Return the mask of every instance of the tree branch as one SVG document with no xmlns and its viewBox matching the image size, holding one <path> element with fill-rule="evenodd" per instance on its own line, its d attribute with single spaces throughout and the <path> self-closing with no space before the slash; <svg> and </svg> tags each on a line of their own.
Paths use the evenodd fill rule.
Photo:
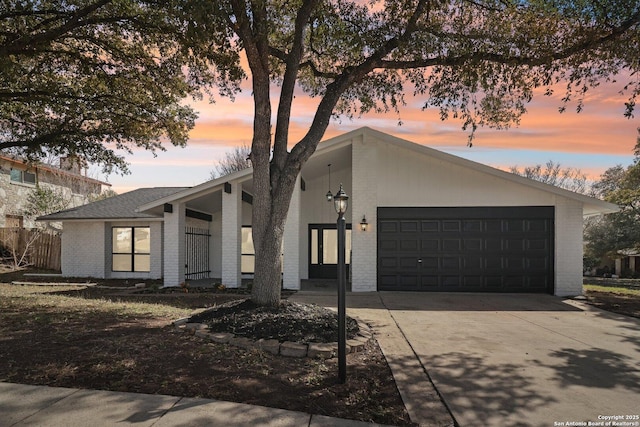
<svg viewBox="0 0 640 427">
<path fill-rule="evenodd" d="M 311 14 L 317 3 L 317 0 L 305 0 L 296 15 L 294 36 L 291 48 L 289 53 L 285 59 L 285 69 L 277 113 L 275 136 L 274 140 L 273 163 L 275 167 L 276 176 L 272 177 L 272 182 L 277 182 L 279 178 L 279 174 L 284 166 L 287 156 L 287 150 L 288 136 L 292 104 L 298 73 L 303 52 L 304 42 L 304 33 Z"/>
</svg>

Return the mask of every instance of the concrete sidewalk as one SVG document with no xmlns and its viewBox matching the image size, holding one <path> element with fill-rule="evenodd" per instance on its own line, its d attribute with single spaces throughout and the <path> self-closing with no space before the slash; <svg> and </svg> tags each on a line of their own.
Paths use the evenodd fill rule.
<svg viewBox="0 0 640 427">
<path fill-rule="evenodd" d="M 204 399 L 104 391 L 25 385 L 0 382 L 0 427 L 21 426 L 70 427 L 102 426 L 170 427 L 209 426 L 325 427 L 323 426 L 352 427 L 371 426 L 375 424 L 252 405 Z"/>
</svg>

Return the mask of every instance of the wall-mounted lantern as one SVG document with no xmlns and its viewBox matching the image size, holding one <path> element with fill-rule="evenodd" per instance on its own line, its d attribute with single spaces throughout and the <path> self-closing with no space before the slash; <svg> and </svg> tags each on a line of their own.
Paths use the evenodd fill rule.
<svg viewBox="0 0 640 427">
<path fill-rule="evenodd" d="M 361 221 L 360 222 L 360 228 L 363 232 L 367 230 L 368 224 L 367 220 L 365 215 L 363 215 L 363 217 Z"/>
</svg>

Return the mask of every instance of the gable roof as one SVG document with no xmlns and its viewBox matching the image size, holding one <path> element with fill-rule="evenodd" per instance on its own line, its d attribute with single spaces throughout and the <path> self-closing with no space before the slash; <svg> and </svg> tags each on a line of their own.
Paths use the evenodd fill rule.
<svg viewBox="0 0 640 427">
<path fill-rule="evenodd" d="M 157 216 L 150 214 L 137 211 L 138 206 L 185 190 L 189 187 L 156 187 L 154 188 L 142 188 L 84 205 L 39 217 L 37 220 L 44 221 L 59 221 L 76 220 L 99 219 L 144 219 L 157 218 Z"/>
<path fill-rule="evenodd" d="M 528 178 L 454 155 L 381 132 L 368 127 L 364 127 L 328 140 L 326 142 L 336 146 L 346 139 L 351 139 L 358 134 L 369 135 L 390 144 L 396 145 L 430 157 L 494 176 L 512 182 L 574 200 L 583 204 L 583 212 L 585 216 L 612 213 L 619 211 L 619 206 L 602 200 Z"/>
<path fill-rule="evenodd" d="M 368 127 L 362 127 L 321 142 L 312 157 L 328 153 L 351 145 L 356 137 L 372 137 L 385 143 L 395 145 L 436 159 L 497 177 L 512 182 L 579 202 L 583 205 L 583 214 L 586 216 L 617 212 L 619 209 L 617 205 L 527 178 L 489 166 L 444 152 L 381 132 Z M 172 203 L 178 200 L 186 201 L 219 190 L 226 182 L 235 181 L 244 181 L 252 179 L 253 168 L 248 168 L 198 185 L 169 192 L 155 199 L 139 200 L 135 212 L 140 215 L 146 215 L 142 213 L 167 203 Z M 146 214 L 149 218 L 154 216 Z"/>
</svg>

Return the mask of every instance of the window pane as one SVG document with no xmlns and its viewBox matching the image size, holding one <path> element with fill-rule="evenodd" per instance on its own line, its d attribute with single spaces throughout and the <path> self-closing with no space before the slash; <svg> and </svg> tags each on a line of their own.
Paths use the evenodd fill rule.
<svg viewBox="0 0 640 427">
<path fill-rule="evenodd" d="M 22 182 L 22 174 L 20 170 L 15 169 L 11 169 L 10 174 L 10 180 L 14 182 Z"/>
<path fill-rule="evenodd" d="M 113 243 L 113 253 L 132 253 L 132 229 L 128 227 L 126 228 L 113 228 L 112 245 Z"/>
<path fill-rule="evenodd" d="M 34 184 L 35 186 L 36 182 L 36 177 L 35 173 L 28 172 L 24 171 L 26 172 L 23 172 L 23 182 L 25 183 Z"/>
<path fill-rule="evenodd" d="M 135 268 L 134 271 L 139 272 L 149 272 L 150 270 L 150 255 L 134 255 L 134 264 Z"/>
<path fill-rule="evenodd" d="M 242 255 L 241 258 L 241 272 L 244 273 L 254 273 L 255 266 L 254 264 L 255 260 L 255 256 L 253 255 Z"/>
<path fill-rule="evenodd" d="M 241 254 L 255 254 L 252 237 L 252 227 L 242 227 L 242 231 Z"/>
<path fill-rule="evenodd" d="M 318 230 L 316 229 L 312 229 L 311 232 L 311 264 L 316 265 L 318 264 Z"/>
<path fill-rule="evenodd" d="M 326 264 L 337 264 L 337 230 L 333 229 L 323 229 L 323 262 L 326 266 Z"/>
<path fill-rule="evenodd" d="M 345 235 L 345 252 L 346 250 L 345 257 L 345 262 L 346 264 L 350 264 L 351 260 L 351 242 L 352 230 L 348 229 L 347 228 Z"/>
<path fill-rule="evenodd" d="M 150 228 L 146 227 L 141 228 L 134 228 L 135 236 L 135 253 L 150 254 Z"/>
<path fill-rule="evenodd" d="M 131 255 L 123 255 L 113 254 L 113 264 L 112 271 L 132 271 L 131 259 Z"/>
</svg>

